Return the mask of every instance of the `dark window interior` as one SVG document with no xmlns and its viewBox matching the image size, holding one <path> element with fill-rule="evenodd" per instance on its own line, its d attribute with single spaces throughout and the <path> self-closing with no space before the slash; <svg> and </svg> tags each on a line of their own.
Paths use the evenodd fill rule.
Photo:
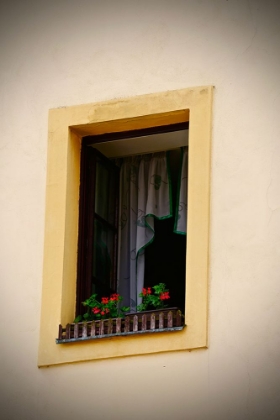
<svg viewBox="0 0 280 420">
<path fill-rule="evenodd" d="M 155 240 L 145 250 L 145 272 L 144 283 L 145 287 L 153 286 L 159 283 L 165 283 L 170 292 L 171 299 L 168 301 L 169 305 L 178 307 L 183 311 L 185 304 L 185 283 L 186 261 L 186 236 L 174 233 L 173 231 L 174 223 L 174 215 L 171 219 L 159 220 L 155 219 Z M 176 210 L 176 202 L 180 162 L 180 149 L 169 152 L 172 187 L 172 191 L 173 209 Z"/>
</svg>

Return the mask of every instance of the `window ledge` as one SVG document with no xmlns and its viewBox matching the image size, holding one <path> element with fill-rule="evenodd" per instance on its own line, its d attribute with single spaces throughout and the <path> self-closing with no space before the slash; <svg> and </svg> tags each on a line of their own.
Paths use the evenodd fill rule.
<svg viewBox="0 0 280 420">
<path fill-rule="evenodd" d="M 68 325 L 64 328 L 59 324 L 59 333 L 55 343 L 59 344 L 89 340 L 109 338 L 109 337 L 133 335 L 138 334 L 153 333 L 173 331 L 178 331 L 184 329 L 184 317 L 181 311 L 177 307 L 157 310 L 126 314 L 128 315 L 124 318 L 116 318 L 93 321 L 67 324 Z"/>
</svg>

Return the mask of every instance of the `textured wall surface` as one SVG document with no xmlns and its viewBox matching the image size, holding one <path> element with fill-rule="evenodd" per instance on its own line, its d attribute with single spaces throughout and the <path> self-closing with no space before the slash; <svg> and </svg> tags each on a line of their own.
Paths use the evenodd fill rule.
<svg viewBox="0 0 280 420">
<path fill-rule="evenodd" d="M 280 123 L 280 56 L 280 3 L 275 0 L 197 0 L 149 1 L 123 0 L 37 1 L 27 0 L 23 2 L 0 2 L 1 73 L 0 202 L 1 349 L 0 358 L 1 418 L 11 420 L 18 418 L 31 420 L 72 419 L 188 419 L 203 420 L 278 419 L 280 415 L 280 327 L 280 234 Z M 49 108 L 127 97 L 142 94 L 205 85 L 214 85 L 211 214 L 210 292 L 209 297 L 209 350 L 172 353 L 76 364 L 38 370 L 37 362 L 42 279 L 46 169 L 47 121 Z"/>
</svg>

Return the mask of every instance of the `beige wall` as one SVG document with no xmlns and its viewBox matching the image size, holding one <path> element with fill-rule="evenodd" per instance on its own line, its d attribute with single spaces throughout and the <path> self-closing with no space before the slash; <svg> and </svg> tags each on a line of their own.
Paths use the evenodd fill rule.
<svg viewBox="0 0 280 420">
<path fill-rule="evenodd" d="M 279 6 L 276 0 L 245 2 L 241 0 L 124 1 L 78 1 L 34 2 L 30 0 L 7 6 L 1 4 L 1 126 L 0 152 L 1 272 L 1 418 L 6 419 L 117 419 L 214 419 L 278 419 L 280 412 L 279 391 L 280 345 L 280 280 L 280 187 L 279 155 L 280 151 L 280 89 L 279 85 L 280 57 Z M 209 349 L 189 352 L 178 352 L 75 364 L 41 369 L 37 368 L 42 277 L 46 172 L 47 124 L 48 109 L 202 85 L 215 85 L 213 112 L 209 322 Z M 103 396 L 109 396 L 110 404 Z"/>
</svg>

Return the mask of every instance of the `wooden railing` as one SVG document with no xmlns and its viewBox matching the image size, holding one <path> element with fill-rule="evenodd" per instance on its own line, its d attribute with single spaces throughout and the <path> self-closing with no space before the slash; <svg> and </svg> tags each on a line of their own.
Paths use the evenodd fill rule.
<svg viewBox="0 0 280 420">
<path fill-rule="evenodd" d="M 136 334 L 151 333 L 182 330 L 184 326 L 184 317 L 181 311 L 177 308 L 166 308 L 168 309 L 133 313 L 128 314 L 123 318 L 114 318 L 85 322 L 67 324 L 65 328 L 59 325 L 58 337 L 55 342 L 59 344 L 79 341 L 97 339 L 109 337 Z"/>
</svg>

